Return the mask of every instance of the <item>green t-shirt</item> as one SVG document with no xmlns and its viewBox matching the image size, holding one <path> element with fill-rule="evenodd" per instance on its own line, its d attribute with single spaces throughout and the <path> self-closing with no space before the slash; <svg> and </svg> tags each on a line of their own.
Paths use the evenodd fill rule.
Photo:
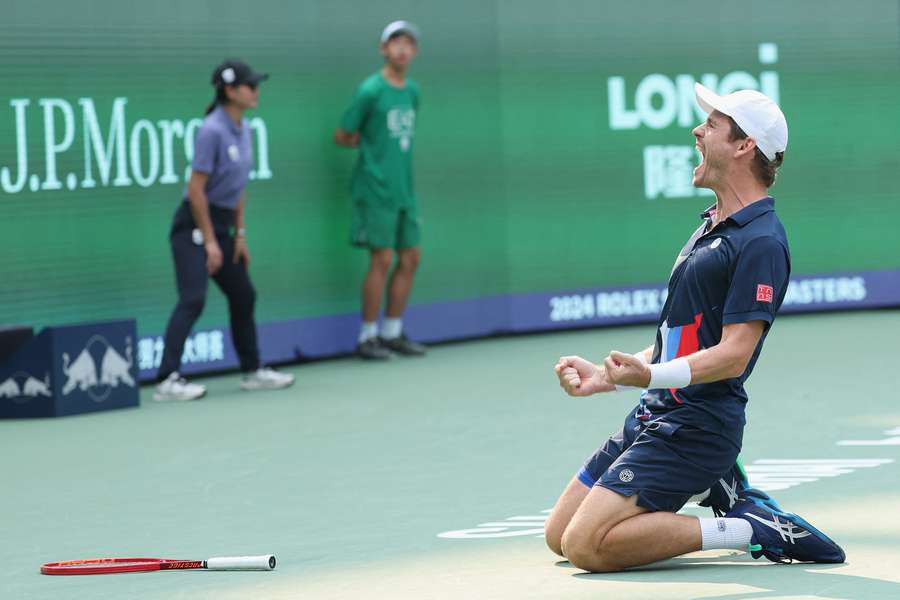
<svg viewBox="0 0 900 600">
<path fill-rule="evenodd" d="M 351 191 L 354 200 L 396 207 L 416 207 L 413 185 L 412 156 L 416 112 L 419 105 L 419 90 L 417 84 L 408 78 L 403 89 L 394 87 L 378 72 L 364 80 L 356 90 L 351 104 L 344 114 L 340 126 L 345 132 L 360 132 L 359 157 L 352 176 Z"/>
</svg>

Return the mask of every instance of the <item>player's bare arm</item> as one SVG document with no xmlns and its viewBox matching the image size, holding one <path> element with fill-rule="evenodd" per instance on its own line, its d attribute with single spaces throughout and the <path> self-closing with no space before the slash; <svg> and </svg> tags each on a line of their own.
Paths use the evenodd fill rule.
<svg viewBox="0 0 900 600">
<path fill-rule="evenodd" d="M 637 358 L 643 362 L 648 364 L 651 362 L 654 349 L 654 345 L 651 345 L 646 348 L 634 354 Z"/>
<path fill-rule="evenodd" d="M 692 354 L 685 357 L 690 367 L 690 385 L 708 383 L 742 376 L 764 331 L 765 321 L 753 321 L 745 323 L 724 325 L 720 343 Z M 613 384 L 646 388 L 651 384 L 651 368 L 632 355 L 614 351 L 603 361 L 607 380 Z"/>
</svg>

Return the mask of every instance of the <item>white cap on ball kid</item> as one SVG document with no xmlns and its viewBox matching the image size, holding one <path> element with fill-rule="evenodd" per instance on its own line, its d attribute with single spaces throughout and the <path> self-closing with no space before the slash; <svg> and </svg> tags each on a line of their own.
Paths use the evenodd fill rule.
<svg viewBox="0 0 900 600">
<path fill-rule="evenodd" d="M 383 31 L 381 37 L 381 43 L 383 44 L 390 40 L 391 37 L 398 34 L 404 34 L 408 35 L 417 43 L 418 43 L 420 35 L 418 28 L 413 24 L 407 21 L 399 20 L 388 24 Z"/>
<path fill-rule="evenodd" d="M 775 160 L 777 153 L 786 151 L 788 138 L 788 129 L 784 114 L 775 102 L 767 96 L 755 90 L 740 90 L 724 96 L 717 95 L 713 91 L 699 83 L 695 83 L 695 94 L 699 106 L 708 114 L 716 110 L 732 118 L 743 131 L 756 142 L 757 146 L 769 160 Z"/>
</svg>

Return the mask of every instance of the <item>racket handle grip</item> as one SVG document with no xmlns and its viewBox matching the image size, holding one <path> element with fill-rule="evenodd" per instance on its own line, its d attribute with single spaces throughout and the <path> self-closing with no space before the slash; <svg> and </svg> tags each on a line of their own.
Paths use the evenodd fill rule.
<svg viewBox="0 0 900 600">
<path fill-rule="evenodd" d="M 270 555 L 233 557 L 219 557 L 209 558 L 206 562 L 206 569 L 211 570 L 263 570 L 267 571 L 275 569 L 276 560 L 274 555 Z"/>
</svg>

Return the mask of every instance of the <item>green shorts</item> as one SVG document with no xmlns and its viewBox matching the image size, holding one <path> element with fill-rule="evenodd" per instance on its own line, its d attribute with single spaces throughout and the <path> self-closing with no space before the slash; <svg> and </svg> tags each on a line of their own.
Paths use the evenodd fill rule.
<svg viewBox="0 0 900 600">
<path fill-rule="evenodd" d="M 416 247 L 420 244 L 421 228 L 421 223 L 415 208 L 384 207 L 368 202 L 355 201 L 354 204 L 351 229 L 351 244 L 357 247 L 362 247 L 372 249 L 382 249 L 386 248 L 399 249 Z"/>
</svg>

